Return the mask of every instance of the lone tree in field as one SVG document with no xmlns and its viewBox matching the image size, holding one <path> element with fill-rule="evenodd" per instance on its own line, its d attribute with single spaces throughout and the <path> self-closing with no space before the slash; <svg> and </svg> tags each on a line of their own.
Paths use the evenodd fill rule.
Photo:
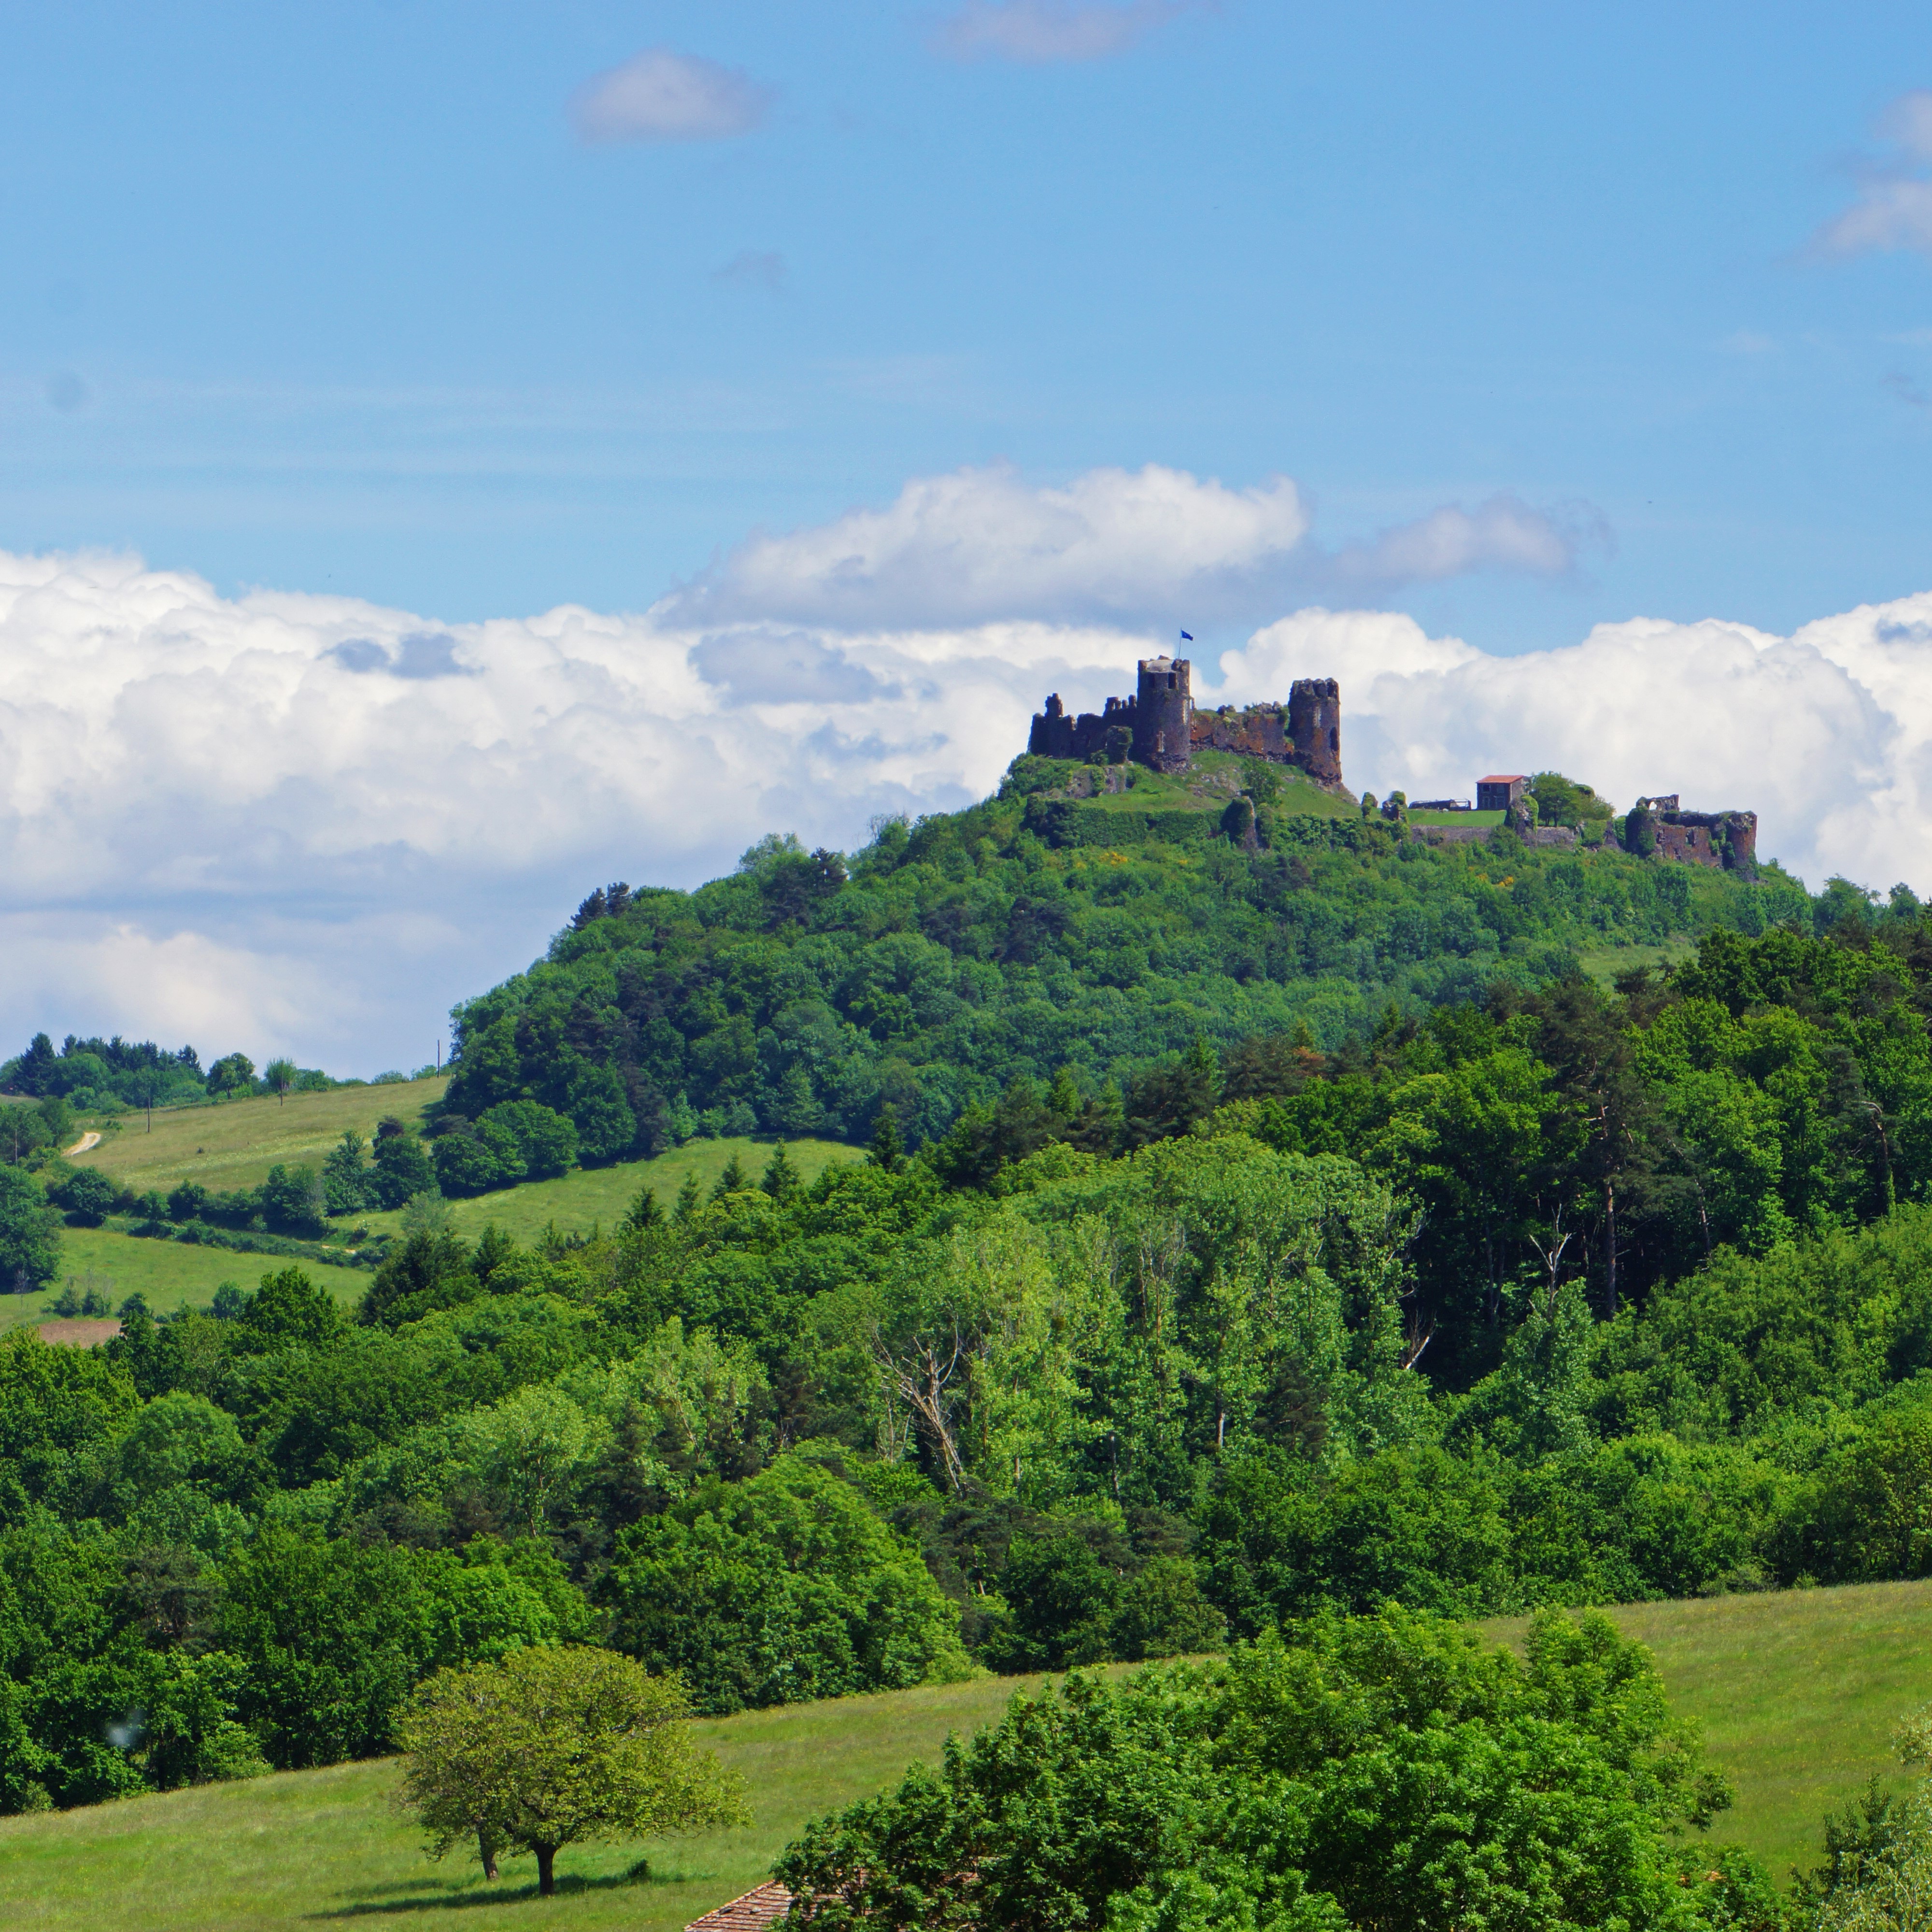
<svg viewBox="0 0 1932 1932">
<path fill-rule="evenodd" d="M 540 1895 L 553 1895 L 556 1850 L 581 1840 L 647 1835 L 746 1822 L 740 1780 L 694 1746 L 684 1724 L 691 1706 L 680 1679 L 650 1675 L 634 1660 L 587 1646 L 518 1649 L 499 1664 L 438 1672 L 421 1688 L 398 1734 L 407 1757 L 399 1800 L 430 1832 L 429 1856 L 440 1859 L 460 1841 L 474 1839 L 487 1876 L 494 1877 L 496 1852 L 512 1848 L 536 1855 Z"/>
</svg>

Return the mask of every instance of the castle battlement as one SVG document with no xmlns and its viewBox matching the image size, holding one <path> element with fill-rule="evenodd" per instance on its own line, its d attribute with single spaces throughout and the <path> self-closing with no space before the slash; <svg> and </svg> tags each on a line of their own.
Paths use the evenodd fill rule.
<svg viewBox="0 0 1932 1932">
<path fill-rule="evenodd" d="M 1190 660 L 1160 656 L 1139 661 L 1137 690 L 1132 697 L 1107 698 L 1102 712 L 1068 716 L 1058 694 L 1050 694 L 1034 720 L 1028 749 L 1037 755 L 1087 760 L 1099 754 L 1116 763 L 1130 759 L 1156 771 L 1174 772 L 1187 770 L 1196 749 L 1222 751 L 1296 767 L 1328 789 L 1342 789 L 1340 749 L 1340 706 L 1338 682 L 1334 679 L 1298 680 L 1292 685 L 1288 702 L 1198 711 L 1192 701 Z"/>
</svg>

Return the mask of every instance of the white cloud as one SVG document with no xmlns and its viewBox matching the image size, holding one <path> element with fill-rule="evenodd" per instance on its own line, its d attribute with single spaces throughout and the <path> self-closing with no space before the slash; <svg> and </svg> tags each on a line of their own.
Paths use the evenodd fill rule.
<svg viewBox="0 0 1932 1932">
<path fill-rule="evenodd" d="M 682 622 L 825 622 L 846 628 L 976 623 L 1000 616 L 1099 619 L 1154 628 L 1279 607 L 1291 596 L 1384 587 L 1486 570 L 1556 577 L 1573 572 L 1586 545 L 1609 546 L 1608 528 L 1588 505 L 1537 511 L 1511 495 L 1496 495 L 1472 509 L 1451 504 L 1334 551 L 1310 540 L 1309 506 L 1295 482 L 1280 474 L 1245 488 L 1150 464 L 1136 472 L 1105 467 L 1084 472 L 1063 488 L 1034 488 L 1004 465 L 911 480 L 886 508 L 854 508 L 828 523 L 787 533 L 756 532 L 666 605 Z"/>
<path fill-rule="evenodd" d="M 1580 549 L 1586 540 L 1607 542 L 1607 530 L 1594 512 L 1584 510 L 1565 518 L 1534 509 L 1513 496 L 1498 494 L 1471 510 L 1454 505 L 1443 506 L 1415 520 L 1386 530 L 1367 544 L 1343 547 L 1334 556 L 1335 574 L 1342 580 L 1388 584 L 1432 581 L 1478 570 L 1504 570 L 1550 577 L 1567 574 L 1576 567 Z"/>
<path fill-rule="evenodd" d="M 0 556 L 0 1052 L 37 1030 L 123 1030 L 366 1073 L 429 1059 L 449 1004 L 525 964 L 596 881 L 689 884 L 723 870 L 767 830 L 849 847 L 874 812 L 952 808 L 990 790 L 1049 689 L 1079 709 L 1130 687 L 1134 658 L 1172 639 L 1167 628 L 1050 612 L 1098 572 L 1121 571 L 1151 596 L 1293 548 L 1306 518 L 1292 484 L 1240 491 L 1160 470 L 1097 472 L 1062 491 L 1028 491 L 997 472 L 916 486 L 892 509 L 776 543 L 754 580 L 816 608 L 789 616 L 698 610 L 685 595 L 638 615 L 563 607 L 534 617 L 453 625 L 344 598 L 263 592 L 224 598 L 200 579 L 116 555 Z M 1343 766 L 1356 788 L 1463 795 L 1483 771 L 1562 767 L 1625 803 L 1636 793 L 1679 789 L 1690 804 L 1756 808 L 1762 849 L 1804 874 L 1932 887 L 1932 593 L 1824 618 L 1784 638 L 1724 621 L 1605 624 L 1568 647 L 1498 658 L 1389 612 L 1305 608 L 1221 656 L 1196 647 L 1200 700 L 1280 698 L 1297 675 L 1334 675 L 1343 688 Z M 908 618 L 884 614 L 950 533 L 950 617 L 922 583 Z"/>
<path fill-rule="evenodd" d="M 1784 638 L 1719 620 L 1685 624 L 1644 619 L 1598 626 L 1575 646 L 1509 657 L 1489 656 L 1456 639 L 1432 639 L 1401 614 L 1304 610 L 1268 627 L 1220 662 L 1229 699 L 1276 696 L 1298 676 L 1335 674 L 1343 683 L 1343 769 L 1356 788 L 1467 797 L 1484 772 L 1560 768 L 1624 805 L 1637 794 L 1678 790 L 1693 808 L 1751 808 L 1760 815 L 1760 847 L 1817 884 L 1832 872 L 1886 886 L 1900 878 L 1932 886 L 1932 593 L 1819 621 Z"/>
<path fill-rule="evenodd" d="M 1892 151 L 1865 170 L 1857 196 L 1851 206 L 1823 226 L 1814 237 L 1813 248 L 1826 254 L 1846 256 L 1881 250 L 1906 250 L 1932 254 L 1932 182 L 1924 170 L 1932 159 L 1932 91 L 1917 90 L 1902 95 L 1881 116 L 1877 130 Z"/>
<path fill-rule="evenodd" d="M 933 41 L 938 50 L 956 58 L 994 58 L 1034 64 L 1090 60 L 1125 51 L 1158 26 L 1189 10 L 1190 0 L 1127 0 L 1127 4 L 1114 4 L 1114 0 L 967 0 L 967 3 L 938 26 Z"/>
<path fill-rule="evenodd" d="M 657 46 L 594 77 L 574 97 L 570 110 L 571 121 L 580 139 L 587 143 L 689 142 L 727 138 L 749 133 L 764 123 L 772 100 L 772 93 L 742 72 L 705 59 Z"/>
<path fill-rule="evenodd" d="M 976 622 L 1003 616 L 1161 611 L 1277 565 L 1303 542 L 1308 520 L 1299 490 L 1286 476 L 1243 490 L 1151 464 L 1136 472 L 1105 467 L 1085 472 L 1064 488 L 1032 488 L 1004 466 L 913 480 L 886 509 L 855 508 L 827 524 L 782 536 L 757 533 L 674 604 L 680 612 L 712 618 L 750 616 L 854 626 Z"/>
</svg>

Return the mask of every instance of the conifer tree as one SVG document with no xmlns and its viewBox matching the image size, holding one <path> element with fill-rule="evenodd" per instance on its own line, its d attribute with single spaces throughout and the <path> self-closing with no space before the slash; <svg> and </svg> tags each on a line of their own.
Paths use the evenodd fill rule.
<svg viewBox="0 0 1932 1932">
<path fill-rule="evenodd" d="M 784 1142 L 780 1141 L 776 1146 L 759 1184 L 763 1190 L 776 1201 L 782 1202 L 789 1198 L 802 1184 L 802 1176 L 790 1160 Z"/>
<path fill-rule="evenodd" d="M 872 1160 L 889 1173 L 896 1171 L 904 1158 L 904 1142 L 894 1108 L 889 1102 L 881 1108 L 868 1150 Z"/>
</svg>

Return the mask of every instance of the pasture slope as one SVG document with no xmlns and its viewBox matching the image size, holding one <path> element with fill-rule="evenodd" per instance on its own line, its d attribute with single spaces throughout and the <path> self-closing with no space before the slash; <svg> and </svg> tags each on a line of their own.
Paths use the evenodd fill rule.
<svg viewBox="0 0 1932 1932">
<path fill-rule="evenodd" d="M 75 1158 L 75 1166 L 98 1167 L 119 1184 L 139 1192 L 167 1190 L 189 1180 L 220 1192 L 260 1185 L 274 1163 L 319 1165 L 347 1127 L 372 1138 L 378 1122 L 391 1114 L 413 1126 L 448 1085 L 447 1076 L 414 1082 L 225 1100 L 216 1105 L 154 1112 L 150 1129 L 146 1116 L 133 1111 L 114 1116 L 100 1145 Z"/>
<path fill-rule="evenodd" d="M 371 1118 L 341 1108 L 294 1127 L 276 1120 L 274 1100 L 251 1100 L 156 1119 L 155 1138 L 171 1132 L 182 1144 L 146 1157 L 140 1127 L 109 1148 L 119 1163 L 108 1170 L 127 1184 L 162 1188 L 192 1178 L 212 1188 L 256 1184 L 276 1159 L 316 1165 L 346 1125 L 366 1130 L 383 1112 L 410 1112 L 368 1097 L 416 1094 L 418 1112 L 435 1083 L 423 1081 L 411 1087 L 352 1089 Z M 754 1181 L 771 1158 L 772 1142 L 734 1138 L 694 1141 L 655 1159 L 588 1170 L 450 1203 L 452 1226 L 472 1241 L 491 1222 L 526 1246 L 537 1241 L 553 1224 L 562 1234 L 610 1232 L 647 1186 L 668 1210 L 688 1176 L 708 1192 L 735 1155 Z M 52 1340 L 66 1339 L 70 1326 L 52 1318 L 52 1304 L 66 1286 L 99 1288 L 117 1303 L 138 1289 L 156 1314 L 208 1303 L 224 1281 L 251 1288 L 264 1273 L 291 1264 L 277 1257 L 135 1237 L 111 1228 L 64 1230 L 60 1270 L 46 1291 L 26 1296 L 0 1295 L 0 1330 L 34 1324 Z M 804 1140 L 787 1144 L 790 1160 L 808 1180 L 834 1160 L 862 1158 L 859 1150 L 831 1141 Z M 348 1307 L 358 1304 L 370 1282 L 364 1270 L 297 1263 Z M 392 1234 L 400 1228 L 401 1214 L 371 1211 L 342 1220 L 331 1238 L 342 1239 L 352 1226 Z M 288 1109 L 345 1097 L 339 1094 L 290 1096 Z M 73 1340 L 98 1339 L 86 1323 L 71 1324 Z M 183 1121 L 201 1130 L 194 1137 L 180 1130 Z M 148 1164 L 130 1165 L 130 1152 Z"/>
<path fill-rule="evenodd" d="M 652 1160 L 571 1172 L 553 1180 L 533 1182 L 451 1203 L 452 1226 L 460 1234 L 472 1241 L 491 1223 L 526 1246 L 538 1240 L 553 1222 L 561 1232 L 588 1234 L 594 1226 L 610 1233 L 645 1186 L 655 1191 L 661 1206 L 668 1211 L 688 1176 L 708 1192 L 735 1155 L 749 1180 L 755 1183 L 772 1157 L 773 1141 L 738 1138 L 695 1140 Z M 788 1156 L 805 1179 L 812 1180 L 832 1160 L 863 1159 L 862 1150 L 835 1142 L 804 1139 L 787 1142 Z M 400 1226 L 400 1213 L 371 1212 L 356 1217 L 358 1223 L 378 1232 Z"/>
<path fill-rule="evenodd" d="M 659 1844 L 577 1847 L 560 1857 L 560 1897 L 539 1902 L 529 1860 L 511 1859 L 494 1888 L 455 1856 L 440 1866 L 424 1861 L 416 1834 L 389 1806 L 394 1765 L 373 1762 L 184 1792 L 64 1814 L 0 1820 L 0 1924 L 26 1932 L 247 1932 L 330 1924 L 394 1924 L 417 1932 L 499 1932 L 540 1925 L 565 1932 L 669 1932 L 761 1880 L 772 1857 L 808 1816 L 880 1788 L 914 1758 L 932 1759 L 948 1731 L 970 1732 L 1035 1680 L 984 1679 L 973 1683 L 754 1712 L 698 1724 L 700 1738 L 746 1775 L 755 1820 L 749 1828 Z M 1900 1717 L 1932 1697 L 1932 1581 L 1627 1606 L 1612 1613 L 1622 1628 L 1652 1646 L 1678 1710 L 1699 1719 L 1738 1795 L 1716 1835 L 1744 1843 L 1780 1876 L 1815 1856 L 1821 1814 L 1892 1766 L 1887 1741 Z M 1520 1639 L 1518 1620 L 1484 1626 L 1498 1640 Z M 648 1875 L 629 1876 L 640 1856 L 649 1856 Z"/>
</svg>

